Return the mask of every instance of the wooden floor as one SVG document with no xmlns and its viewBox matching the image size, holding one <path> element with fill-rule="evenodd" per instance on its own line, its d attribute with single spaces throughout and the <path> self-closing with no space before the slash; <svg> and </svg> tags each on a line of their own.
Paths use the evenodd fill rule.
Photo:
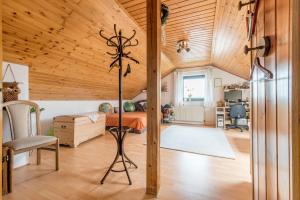
<svg viewBox="0 0 300 200">
<path fill-rule="evenodd" d="M 42 152 L 42 166 L 37 166 L 34 164 L 20 168 L 14 171 L 14 192 L 4 197 L 4 200 L 98 200 L 116 199 L 121 200 L 156 199 L 152 197 L 145 195 L 146 151 L 146 147 L 143 143 L 145 140 L 145 134 L 140 135 L 130 134 L 127 139 L 126 144 L 127 153 L 140 167 L 136 170 L 132 169 L 130 172 L 133 182 L 132 186 L 128 185 L 125 173 L 111 173 L 104 185 L 100 185 L 99 181 L 114 157 L 116 147 L 112 136 L 107 134 L 80 145 L 75 149 L 64 147 L 61 148 L 61 170 L 58 172 L 54 171 L 54 154 L 51 152 Z M 226 131 L 226 135 L 230 142 L 236 154 L 236 160 L 226 159 L 181 152 L 165 149 L 161 149 L 161 189 L 158 199 L 166 200 L 248 200 L 251 196 L 251 192 L 249 150 L 249 134 L 236 131 Z"/>
</svg>

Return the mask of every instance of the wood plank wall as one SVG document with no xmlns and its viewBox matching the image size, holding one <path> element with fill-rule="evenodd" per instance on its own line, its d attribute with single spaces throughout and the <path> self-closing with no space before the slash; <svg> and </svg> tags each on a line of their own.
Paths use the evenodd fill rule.
<svg viewBox="0 0 300 200">
<path fill-rule="evenodd" d="M 261 64 L 273 72 L 274 79 L 270 80 L 264 80 L 264 74 L 259 70 L 255 70 L 252 85 L 252 116 L 253 121 L 252 126 L 252 146 L 253 160 L 252 164 L 253 176 L 253 199 L 258 200 L 262 200 L 266 199 L 271 200 L 281 200 L 297 199 L 295 195 L 299 190 L 294 190 L 293 186 L 299 189 L 299 172 L 294 173 L 299 167 L 299 158 L 297 158 L 300 152 L 291 153 L 293 148 L 299 150 L 299 136 L 295 136 L 297 140 L 292 141 L 291 136 L 293 136 L 292 128 L 295 124 L 299 127 L 298 115 L 293 125 L 292 112 L 299 112 L 298 105 L 300 101 L 292 101 L 292 95 L 300 92 L 291 86 L 292 81 L 291 76 L 294 71 L 290 58 L 291 53 L 290 49 L 292 42 L 290 29 L 291 17 L 291 8 L 290 3 L 293 1 L 279 0 L 260 0 L 256 32 L 252 42 L 253 46 L 257 46 L 259 39 L 264 36 L 271 36 L 272 46 L 270 55 L 261 59 Z M 297 73 L 294 77 L 300 77 Z M 292 109 L 297 107 L 296 111 Z M 295 129 L 299 133 L 299 129 Z M 293 176 L 298 174 L 298 177 Z"/>
</svg>

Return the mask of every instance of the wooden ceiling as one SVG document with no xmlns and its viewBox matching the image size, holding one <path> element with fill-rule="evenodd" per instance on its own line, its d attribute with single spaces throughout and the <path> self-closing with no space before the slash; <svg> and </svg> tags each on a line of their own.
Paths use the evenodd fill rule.
<svg viewBox="0 0 300 200">
<path fill-rule="evenodd" d="M 245 16 L 246 10 L 238 11 L 237 7 L 238 1 L 234 0 L 161 0 L 169 7 L 170 13 L 169 18 L 165 28 L 166 36 L 166 42 L 162 46 L 163 51 L 172 61 L 176 68 L 185 67 L 190 67 L 208 65 L 213 65 L 224 70 L 244 78 L 248 79 L 249 75 L 250 57 L 243 55 L 242 47 L 247 43 L 246 35 Z M 146 30 L 146 0 L 118 0 L 119 2 L 143 29 Z M 189 39 L 191 50 L 189 53 L 184 52 L 179 54 L 177 52 L 177 41 L 183 39 Z"/>
<path fill-rule="evenodd" d="M 211 53 L 216 5 L 216 0 L 162 0 L 169 8 L 170 12 L 168 21 L 165 30 L 166 37 L 165 42 L 162 46 L 163 51 L 172 61 L 176 67 L 187 67 L 200 66 L 210 64 Z M 146 31 L 146 0 L 118 0 L 120 3 L 142 28 Z M 188 54 L 184 51 L 181 53 L 177 53 L 177 41 L 181 40 L 188 38 L 191 50 Z"/>
<path fill-rule="evenodd" d="M 212 47 L 213 47 L 212 51 L 211 64 L 226 71 L 241 77 L 248 80 L 250 75 L 250 68 L 251 62 L 250 53 L 248 56 L 244 55 L 243 50 L 244 46 L 249 43 L 247 39 L 246 20 L 247 6 L 243 7 L 241 11 L 238 11 L 237 6 L 238 0 L 218 0 L 214 30 L 214 38 Z"/>
<path fill-rule="evenodd" d="M 117 70 L 113 70 L 110 74 L 108 71 L 108 67 L 112 60 L 106 53 L 109 49 L 106 45 L 105 41 L 100 37 L 98 33 L 100 29 L 104 29 L 106 34 L 111 35 L 113 31 L 113 25 L 116 24 L 121 28 L 126 35 L 131 35 L 133 29 L 137 30 L 137 37 L 140 41 L 140 45 L 131 49 L 133 55 L 142 63 L 138 65 L 133 64 L 132 73 L 124 80 L 124 99 L 130 99 L 136 96 L 140 91 L 146 87 L 146 36 L 143 30 L 138 27 L 125 13 L 116 2 L 103 0 L 10 0 L 3 2 L 3 38 L 4 60 L 22 64 L 26 64 L 30 66 L 29 79 L 30 95 L 30 99 L 37 100 L 68 99 L 116 99 L 118 95 L 118 81 Z M 162 54 L 162 75 L 172 70 L 174 66 L 166 56 Z"/>
<path fill-rule="evenodd" d="M 108 72 L 108 67 L 111 61 L 110 57 L 105 54 L 108 49 L 103 39 L 98 36 L 99 29 L 104 29 L 107 34 L 112 34 L 113 24 L 117 24 L 126 35 L 130 35 L 133 29 L 137 30 L 137 37 L 140 41 L 140 45 L 131 49 L 136 58 L 141 61 L 141 65 L 133 65 L 133 73 L 125 79 L 124 96 L 127 100 L 132 98 L 146 87 L 146 7 L 145 0 L 118 0 L 120 2 L 103 0 L 11 0 L 3 2 L 2 8 L 3 14 L 3 54 L 4 60 L 22 64 L 30 65 L 30 98 L 34 100 L 74 99 L 117 99 L 117 71 Z M 238 12 L 236 0 L 162 0 L 170 9 L 170 16 L 165 30 L 166 34 L 166 43 L 162 48 L 162 75 L 166 74 L 178 67 L 191 67 L 212 64 L 224 70 L 245 78 L 249 76 L 250 59 L 242 54 L 242 46 L 247 43 L 245 29 L 245 10 Z M 181 39 L 190 39 L 191 53 L 177 54 L 176 42 Z"/>
</svg>

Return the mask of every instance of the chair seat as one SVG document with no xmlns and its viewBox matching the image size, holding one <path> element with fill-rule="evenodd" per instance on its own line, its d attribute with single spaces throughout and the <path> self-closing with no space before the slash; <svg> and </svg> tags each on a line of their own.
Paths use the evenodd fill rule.
<svg viewBox="0 0 300 200">
<path fill-rule="evenodd" d="M 57 138 L 52 136 L 31 136 L 33 137 L 28 137 L 19 139 L 12 141 L 7 142 L 2 145 L 11 148 L 16 151 L 28 148 L 32 148 L 45 144 L 53 142 L 53 143 L 57 141 Z"/>
</svg>

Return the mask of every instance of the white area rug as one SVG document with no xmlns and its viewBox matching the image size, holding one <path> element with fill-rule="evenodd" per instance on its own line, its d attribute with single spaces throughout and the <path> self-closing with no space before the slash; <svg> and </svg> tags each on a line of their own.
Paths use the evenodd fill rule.
<svg viewBox="0 0 300 200">
<path fill-rule="evenodd" d="M 219 157 L 232 159 L 236 159 L 234 153 L 222 129 L 212 128 L 203 128 L 199 127 L 185 126 L 173 125 L 164 130 L 161 134 L 161 148 L 164 148 L 176 150 L 193 153 Z"/>
</svg>

